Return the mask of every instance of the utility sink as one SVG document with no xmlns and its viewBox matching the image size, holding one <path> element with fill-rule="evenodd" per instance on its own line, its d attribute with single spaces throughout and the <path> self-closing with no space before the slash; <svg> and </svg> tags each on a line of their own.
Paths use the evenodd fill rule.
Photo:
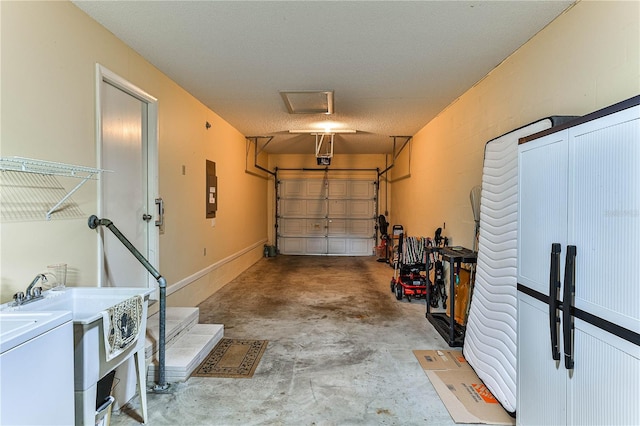
<svg viewBox="0 0 640 426">
<path fill-rule="evenodd" d="M 140 295 L 147 299 L 154 289 L 142 288 L 104 287 L 73 287 L 58 291 L 50 290 L 43 292 L 44 298 L 14 307 L 11 303 L 1 306 L 0 312 L 49 311 L 70 311 L 74 324 L 89 324 L 102 318 L 101 312 L 108 308 L 136 295 Z"/>
<path fill-rule="evenodd" d="M 72 317 L 74 331 L 75 361 L 75 390 L 81 390 L 93 385 L 99 379 L 115 368 L 131 355 L 139 350 L 144 349 L 146 324 L 149 295 L 155 290 L 147 288 L 113 287 L 71 287 L 61 290 L 49 290 L 42 292 L 44 298 L 16 306 L 11 303 L 0 305 L 0 314 L 7 318 L 7 340 L 13 335 L 20 335 L 42 323 L 50 311 L 67 311 Z M 105 331 L 102 312 L 108 308 L 137 295 L 142 296 L 144 300 L 142 318 L 137 341 L 115 358 L 107 359 L 105 344 Z"/>
<path fill-rule="evenodd" d="M 73 323 L 74 361 L 74 379 L 76 424 L 94 424 L 95 418 L 97 383 L 102 377 L 136 354 L 136 367 L 140 367 L 138 377 L 138 386 L 141 393 L 146 390 L 144 364 L 145 336 L 149 296 L 155 289 L 124 287 L 71 287 L 61 290 L 49 290 L 42 292 L 44 298 L 16 306 L 11 303 L 0 305 L 0 318 L 5 318 L 7 326 L 5 331 L 5 319 L 2 320 L 2 341 L 3 347 L 6 333 L 8 342 L 11 335 L 22 335 L 43 321 L 51 311 L 65 311 L 71 316 Z M 107 309 L 137 295 L 143 296 L 143 306 L 138 337 L 115 356 L 109 355 L 105 343 L 105 326 L 102 313 Z"/>
</svg>

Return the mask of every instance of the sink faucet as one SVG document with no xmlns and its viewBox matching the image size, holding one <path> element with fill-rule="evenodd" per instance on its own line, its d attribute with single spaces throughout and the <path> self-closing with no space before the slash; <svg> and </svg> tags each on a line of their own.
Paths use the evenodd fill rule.
<svg viewBox="0 0 640 426">
<path fill-rule="evenodd" d="M 34 302 L 32 301 L 36 300 L 41 299 L 45 296 L 42 295 L 42 287 L 33 287 L 38 283 L 39 279 L 46 283 L 48 278 L 43 274 L 38 274 L 33 280 L 27 289 L 24 293 L 20 291 L 13 295 L 13 300 L 15 301 L 12 306 L 18 306 L 24 303 Z"/>
<path fill-rule="evenodd" d="M 47 277 L 43 274 L 38 274 L 34 279 L 29 285 L 26 290 L 25 293 L 26 298 L 29 299 L 34 296 L 36 295 L 32 294 L 32 289 L 40 279 L 44 282 L 47 282 Z"/>
<path fill-rule="evenodd" d="M 14 302 L 13 306 L 17 306 L 26 303 L 39 299 L 43 297 L 41 287 L 34 287 L 40 279 L 41 280 L 46 283 L 48 278 L 43 274 L 38 274 L 34 279 L 29 285 L 24 293 L 22 292 L 17 292 L 14 296 Z"/>
</svg>

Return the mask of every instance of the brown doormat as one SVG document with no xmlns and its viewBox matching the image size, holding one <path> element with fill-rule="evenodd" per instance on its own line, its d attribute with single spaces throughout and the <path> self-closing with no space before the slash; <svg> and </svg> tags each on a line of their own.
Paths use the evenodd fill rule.
<svg viewBox="0 0 640 426">
<path fill-rule="evenodd" d="M 223 338 L 214 348 L 200 365 L 194 371 L 192 376 L 199 377 L 242 378 L 250 378 L 252 377 L 267 346 L 268 340 L 255 340 L 233 339 Z"/>
</svg>

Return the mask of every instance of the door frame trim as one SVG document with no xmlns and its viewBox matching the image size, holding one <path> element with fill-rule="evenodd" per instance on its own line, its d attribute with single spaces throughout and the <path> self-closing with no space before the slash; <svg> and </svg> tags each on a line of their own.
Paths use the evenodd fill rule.
<svg viewBox="0 0 640 426">
<path fill-rule="evenodd" d="M 158 100 L 146 92 L 102 65 L 96 62 L 95 98 L 96 124 L 95 128 L 96 134 L 96 159 L 98 168 L 102 168 L 102 149 L 103 145 L 102 134 L 102 114 L 101 101 L 103 97 L 102 84 L 104 82 L 134 97 L 147 105 L 147 114 L 146 121 L 143 125 L 143 134 L 146 135 L 147 149 L 147 204 L 148 208 L 155 205 L 155 199 L 159 197 L 158 178 L 159 174 L 158 165 L 158 125 Z M 148 249 L 147 260 L 153 265 L 158 265 L 159 259 L 159 230 L 157 226 L 149 227 L 148 238 Z M 98 286 L 102 287 L 104 283 L 104 275 L 102 259 L 104 255 L 104 250 L 102 239 L 98 238 L 97 263 L 97 275 Z M 103 200 L 102 185 L 98 184 L 98 195 L 97 205 L 99 217 L 102 217 L 103 209 Z M 147 287 L 154 288 L 158 282 L 149 274 L 147 283 Z"/>
</svg>

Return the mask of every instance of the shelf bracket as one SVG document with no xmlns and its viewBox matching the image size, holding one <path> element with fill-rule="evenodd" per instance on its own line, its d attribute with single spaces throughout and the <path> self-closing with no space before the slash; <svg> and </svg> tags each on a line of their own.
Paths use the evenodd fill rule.
<svg viewBox="0 0 640 426">
<path fill-rule="evenodd" d="M 46 213 L 46 218 L 47 220 L 51 220 L 51 215 L 72 195 L 89 180 L 93 177 L 93 174 L 90 174 L 90 175 L 84 178 L 75 188 L 70 191 L 56 204 Z"/>
</svg>

